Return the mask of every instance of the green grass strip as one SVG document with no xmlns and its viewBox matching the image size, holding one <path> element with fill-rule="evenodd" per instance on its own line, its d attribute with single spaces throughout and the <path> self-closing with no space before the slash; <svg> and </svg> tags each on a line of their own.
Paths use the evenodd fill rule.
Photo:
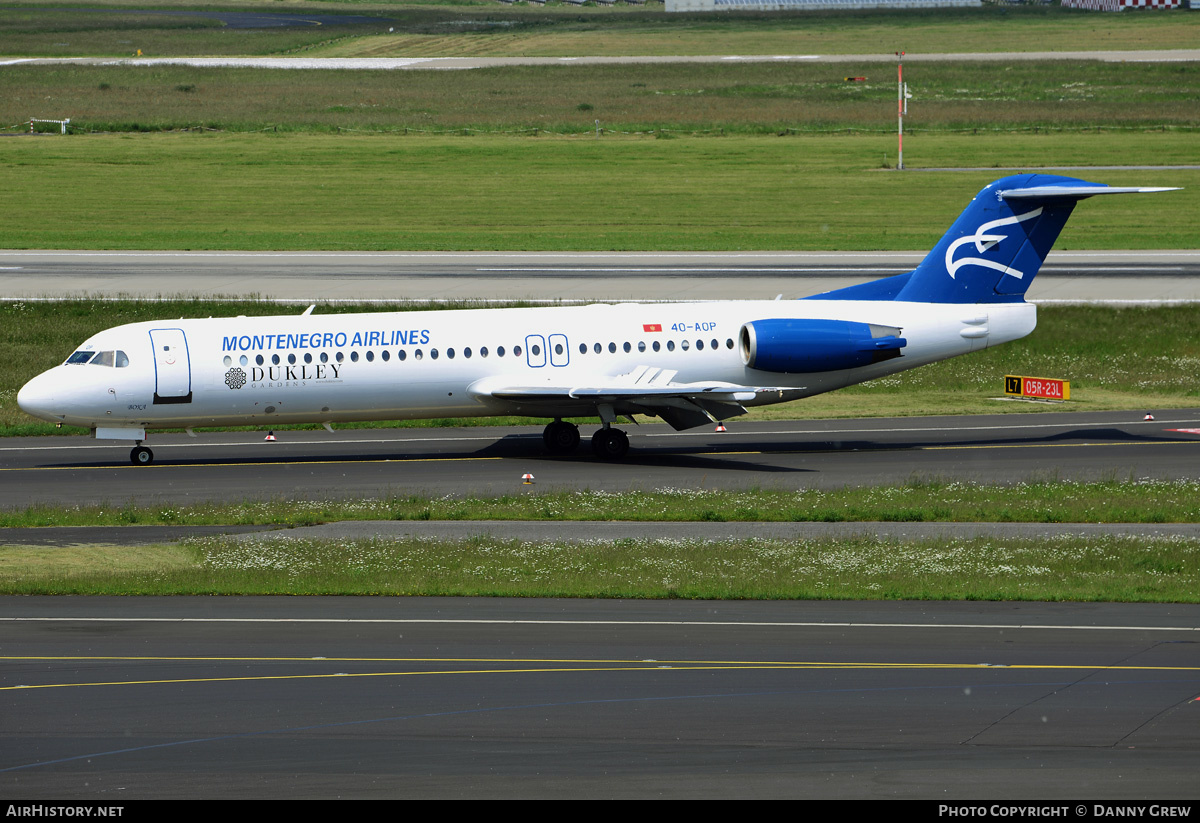
<svg viewBox="0 0 1200 823">
<path fill-rule="evenodd" d="M 45 526 L 267 524 L 299 526 L 349 520 L 437 520 L 713 522 L 738 521 L 773 522 L 887 522 L 1200 523 L 1200 481 L 1127 478 L 1088 482 L 1048 479 L 1005 485 L 991 485 L 917 478 L 905 485 L 832 489 L 726 491 L 670 488 L 619 493 L 590 490 L 479 497 L 433 497 L 417 494 L 384 498 L 308 500 L 283 498 L 229 503 L 212 502 L 183 505 L 154 505 L 116 500 L 104 505 L 69 506 L 38 505 L 0 512 L 0 527 L 36 527 Z"/>
<path fill-rule="evenodd" d="M 222 67 L 89 65 L 85 64 L 5 66 L 6 94 L 0 100 L 0 126 L 27 123 L 30 117 L 71 117 L 71 133 L 200 130 L 296 132 L 373 131 L 398 135 L 443 132 L 595 135 L 597 121 L 606 134 L 761 134 L 851 131 L 891 134 L 895 132 L 896 66 L 881 63 L 723 62 L 614 65 L 517 66 L 466 71 L 296 70 Z M 911 133 L 1008 129 L 1080 131 L 1093 128 L 1199 128 L 1200 65 L 1190 62 L 1029 61 L 911 63 L 903 72 L 913 94 L 905 130 Z M 38 127 L 57 131 L 55 123 Z"/>
<path fill-rule="evenodd" d="M 88 549 L 41 551 L 41 558 L 31 560 L 29 550 L 0 548 L 0 594 L 191 595 L 227 594 L 493 596 L 736 599 L 888 599 L 1188 602 L 1200 600 L 1200 540 L 1133 537 L 1069 537 L 1039 540 L 984 538 L 906 542 L 868 537 L 828 540 L 530 542 L 487 539 L 452 541 L 397 540 L 317 541 L 281 537 L 245 541 L 216 538 L 140 550 L 131 560 L 117 547 Z"/>
<path fill-rule="evenodd" d="M 0 172 L 0 190 L 21 193 L 21 207 L 6 211 L 0 247 L 68 249 L 421 250 L 909 250 L 931 248 L 978 190 L 1006 170 L 885 173 L 882 161 L 895 162 L 896 136 L 752 137 L 668 140 L 510 137 L 461 138 L 307 135 L 121 135 L 88 137 L 60 136 L 7 140 Z M 929 135 L 906 139 L 906 165 L 912 167 L 1112 165 L 1140 162 L 1195 164 L 1200 134 L 1117 132 L 1071 136 Z M 1078 207 L 1056 249 L 1168 249 L 1194 246 L 1194 214 L 1200 213 L 1200 170 L 1107 170 L 1074 174 L 1112 185 L 1174 185 L 1185 190 L 1140 198 L 1097 198 Z M 169 295 L 188 285 L 163 277 L 161 292 Z"/>
</svg>

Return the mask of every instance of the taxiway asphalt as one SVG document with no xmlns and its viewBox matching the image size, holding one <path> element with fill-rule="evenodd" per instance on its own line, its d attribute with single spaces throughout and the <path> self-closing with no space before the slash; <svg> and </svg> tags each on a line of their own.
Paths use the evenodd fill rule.
<svg viewBox="0 0 1200 823">
<path fill-rule="evenodd" d="M 801 297 L 909 271 L 925 256 L 923 252 L 842 253 L 788 252 L 711 253 L 325 252 L 29 251 L 0 251 L 0 295 L 9 300 L 72 297 L 157 299 L 163 297 L 225 297 L 301 301 L 497 300 L 569 301 L 761 299 Z M 1200 300 L 1200 250 L 1052 252 L 1028 293 L 1032 301 L 1168 302 Z"/>
<path fill-rule="evenodd" d="M 250 432 L 151 435 L 156 462 L 146 467 L 129 463 L 130 445 L 82 438 L 7 438 L 0 446 L 0 507 L 19 507 L 42 503 L 174 503 L 247 500 L 336 499 L 414 494 L 441 495 L 492 495 L 580 489 L 623 491 L 663 488 L 794 489 L 901 483 L 920 477 L 991 483 L 1032 479 L 1195 478 L 1200 469 L 1200 409 L 1155 410 L 1155 420 L 1145 421 L 1141 412 L 1076 412 L 916 418 L 761 422 L 727 421 L 728 432 L 700 429 L 676 433 L 662 424 L 627 426 L 632 448 L 626 459 L 615 461 L 598 460 L 584 447 L 566 459 L 545 453 L 540 427 L 310 431 L 279 432 L 274 443 Z M 521 482 L 527 472 L 535 476 L 534 486 Z"/>
<path fill-rule="evenodd" d="M 0 749 L 0 784 L 7 799 L 93 799 L 112 804 L 141 798 L 524 797 L 716 798 L 819 797 L 1022 800 L 1198 797 L 1192 756 L 1198 746 L 1200 606 L 1130 604 L 592 601 L 406 598 L 21 598 L 0 598 L 0 702 L 5 720 Z"/>
</svg>

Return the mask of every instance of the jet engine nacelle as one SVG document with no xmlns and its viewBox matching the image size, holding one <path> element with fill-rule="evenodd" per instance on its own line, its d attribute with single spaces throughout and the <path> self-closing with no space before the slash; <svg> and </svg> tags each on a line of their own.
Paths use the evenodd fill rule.
<svg viewBox="0 0 1200 823">
<path fill-rule="evenodd" d="M 901 349 L 908 343 L 898 328 L 852 321 L 820 319 L 765 319 L 745 323 L 740 330 L 740 348 L 743 362 L 752 369 L 783 373 L 814 373 L 850 369 L 901 356 Z"/>
</svg>

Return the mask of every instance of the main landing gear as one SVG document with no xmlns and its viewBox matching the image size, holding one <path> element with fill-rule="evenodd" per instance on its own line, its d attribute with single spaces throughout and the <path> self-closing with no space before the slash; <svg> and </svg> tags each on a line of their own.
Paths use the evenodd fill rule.
<svg viewBox="0 0 1200 823">
<path fill-rule="evenodd" d="M 153 462 L 153 453 L 151 449 L 139 444 L 133 448 L 130 454 L 131 463 L 135 465 L 148 465 Z"/>
<path fill-rule="evenodd" d="M 578 427 L 571 423 L 556 419 L 545 427 L 543 438 L 547 450 L 556 455 L 565 455 L 573 453 L 577 448 L 581 440 Z"/>
<path fill-rule="evenodd" d="M 544 443 L 549 453 L 562 456 L 573 454 L 577 449 L 581 439 L 578 427 L 571 423 L 558 419 L 545 426 L 543 436 Z M 598 457 L 605 459 L 617 459 L 625 456 L 629 450 L 629 439 L 624 431 L 612 428 L 606 423 L 603 428 L 597 431 L 591 440 L 592 451 Z"/>
<path fill-rule="evenodd" d="M 605 459 L 616 459 L 624 457 L 629 452 L 629 442 L 628 437 L 624 431 L 618 429 L 608 428 L 606 423 L 606 427 L 599 430 L 593 435 L 591 442 L 592 451 L 598 457 Z"/>
</svg>

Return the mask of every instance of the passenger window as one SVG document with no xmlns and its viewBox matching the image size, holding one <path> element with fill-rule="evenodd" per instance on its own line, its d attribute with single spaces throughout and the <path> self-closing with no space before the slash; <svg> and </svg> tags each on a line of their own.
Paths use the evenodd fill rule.
<svg viewBox="0 0 1200 823">
<path fill-rule="evenodd" d="M 689 350 L 690 346 L 688 341 L 686 339 L 681 341 L 681 349 L 685 351 Z"/>
<path fill-rule="evenodd" d="M 439 356 L 438 349 L 434 348 L 430 350 L 431 359 L 437 360 Z"/>
<path fill-rule="evenodd" d="M 579 348 L 580 355 L 581 354 L 586 354 L 587 350 L 587 345 L 584 343 L 580 343 Z"/>
<path fill-rule="evenodd" d="M 488 355 L 488 351 L 487 347 L 481 347 L 480 350 L 480 356 L 486 358 Z"/>
<path fill-rule="evenodd" d="M 645 341 L 638 341 L 638 352 L 646 352 L 646 345 Z"/>
<path fill-rule="evenodd" d="M 497 356 L 502 357 L 505 355 L 505 349 L 502 345 L 497 348 Z"/>
<path fill-rule="evenodd" d="M 661 347 L 660 341 L 654 341 L 652 345 L 654 351 L 656 352 L 660 351 Z"/>
<path fill-rule="evenodd" d="M 223 357 L 223 365 L 227 367 L 231 366 L 233 361 L 231 356 L 227 355 Z"/>
<path fill-rule="evenodd" d="M 383 350 L 381 353 L 381 357 L 384 362 L 388 362 L 390 359 L 390 352 L 387 350 Z"/>
<path fill-rule="evenodd" d="M 366 358 L 368 362 L 373 362 L 374 358 L 373 351 L 369 350 L 366 353 Z"/>
<path fill-rule="evenodd" d="M 357 362 L 359 358 L 357 351 L 352 351 L 350 357 L 351 361 L 353 362 Z"/>
<path fill-rule="evenodd" d="M 398 350 L 397 356 L 400 361 L 406 360 L 407 355 L 405 350 Z"/>
<path fill-rule="evenodd" d="M 669 340 L 667 343 L 667 350 L 670 351 L 674 351 L 675 345 L 673 340 Z"/>
<path fill-rule="evenodd" d="M 598 354 L 602 352 L 602 345 L 598 342 L 594 344 L 594 352 Z"/>
<path fill-rule="evenodd" d="M 520 346 L 514 346 L 513 348 L 513 352 L 514 356 L 518 356 L 518 358 L 521 354 L 521 350 Z"/>
</svg>

